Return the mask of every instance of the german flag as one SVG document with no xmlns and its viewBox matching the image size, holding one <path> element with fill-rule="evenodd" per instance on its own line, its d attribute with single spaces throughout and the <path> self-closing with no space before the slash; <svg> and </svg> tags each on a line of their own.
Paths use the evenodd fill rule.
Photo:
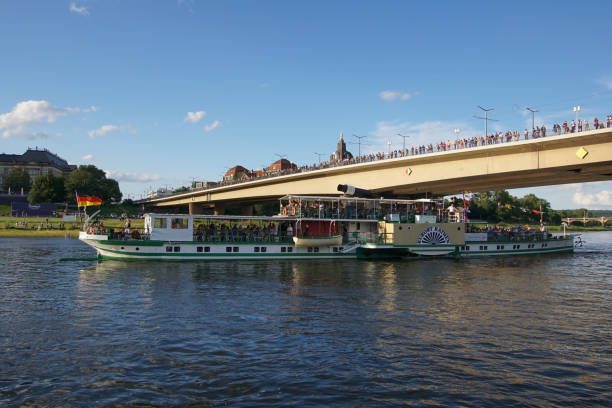
<svg viewBox="0 0 612 408">
<path fill-rule="evenodd" d="M 78 207 L 99 206 L 102 204 L 102 199 L 97 197 L 83 196 L 78 196 L 77 194 L 77 203 Z"/>
</svg>

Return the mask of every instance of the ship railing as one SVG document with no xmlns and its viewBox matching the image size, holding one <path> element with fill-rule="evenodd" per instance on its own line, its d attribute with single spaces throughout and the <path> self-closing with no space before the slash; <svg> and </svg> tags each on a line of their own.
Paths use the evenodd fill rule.
<svg viewBox="0 0 612 408">
<path fill-rule="evenodd" d="M 150 233 L 146 232 L 143 228 L 130 228 L 128 233 L 128 230 L 123 228 L 95 228 L 86 232 L 93 234 L 105 236 L 110 240 L 150 240 Z"/>
<path fill-rule="evenodd" d="M 487 241 L 491 242 L 516 241 L 533 241 L 537 242 L 541 241 L 545 241 L 558 238 L 547 232 L 535 231 L 527 231 L 511 232 L 506 231 L 502 232 L 487 232 Z"/>
<path fill-rule="evenodd" d="M 268 242 L 288 243 L 292 243 L 293 235 L 284 234 L 264 233 L 235 231 L 227 230 L 229 231 L 216 232 L 212 233 L 208 232 L 195 232 L 193 235 L 193 241 L 202 242 Z"/>
</svg>

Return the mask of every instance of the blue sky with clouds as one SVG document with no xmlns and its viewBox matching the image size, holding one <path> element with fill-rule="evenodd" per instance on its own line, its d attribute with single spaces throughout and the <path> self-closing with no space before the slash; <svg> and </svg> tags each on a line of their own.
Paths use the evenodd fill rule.
<svg viewBox="0 0 612 408">
<path fill-rule="evenodd" d="M 368 135 L 365 151 L 385 151 L 390 137 L 395 148 L 402 147 L 397 133 L 411 134 L 408 144 L 429 143 L 453 137 L 453 128 L 460 128 L 462 137 L 483 132 L 477 105 L 494 107 L 492 129 L 521 131 L 531 122 L 523 107 L 540 109 L 535 122 L 547 124 L 573 118 L 572 106 L 582 105 L 581 116 L 590 119 L 612 114 L 612 58 L 610 51 L 612 3 L 608 1 L 572 2 L 491 2 L 239 1 L 137 0 L 21 1 L 0 2 L 0 16 L 2 90 L 0 96 L 0 152 L 21 153 L 29 146 L 45 147 L 75 164 L 93 163 L 118 180 L 125 195 L 137 198 L 153 187 L 187 185 L 192 179 L 217 181 L 228 168 L 238 164 L 259 169 L 284 155 L 300 165 L 316 162 L 318 153 L 332 153 L 341 130 L 349 141 L 352 134 Z M 555 208 L 612 208 L 612 182 L 514 190 L 519 196 L 531 191 L 550 200 Z"/>
</svg>

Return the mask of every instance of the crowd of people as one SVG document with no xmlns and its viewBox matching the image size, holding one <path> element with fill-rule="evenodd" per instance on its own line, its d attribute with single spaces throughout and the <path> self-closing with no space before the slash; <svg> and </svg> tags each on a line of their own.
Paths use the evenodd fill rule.
<svg viewBox="0 0 612 408">
<path fill-rule="evenodd" d="M 323 169 L 368 162 L 392 159 L 468 148 L 474 148 L 491 145 L 545 137 L 553 135 L 560 135 L 607 128 L 612 128 L 612 115 L 608 115 L 603 121 L 595 117 L 590 124 L 587 119 L 553 124 L 551 134 L 545 126 L 537 126 L 530 131 L 526 129 L 522 132 L 516 131 L 497 132 L 486 136 L 477 136 L 469 138 L 461 138 L 443 140 L 435 143 L 424 144 L 408 148 L 384 152 L 371 153 L 339 161 L 324 161 L 311 165 L 307 165 L 292 169 L 274 171 L 259 175 L 232 180 L 226 180 L 219 182 L 219 186 L 231 185 L 245 182 L 291 174 L 308 172 Z"/>
<path fill-rule="evenodd" d="M 497 242 L 504 241 L 511 241 L 526 240 L 539 241 L 548 239 L 553 235 L 548 232 L 545 224 L 540 225 L 539 229 L 534 229 L 529 225 L 527 224 L 523 226 L 519 225 L 510 227 L 500 226 L 495 225 L 493 226 L 488 225 L 482 226 L 472 224 L 468 224 L 466 228 L 466 232 L 471 233 L 487 233 L 487 241 Z"/>
<path fill-rule="evenodd" d="M 293 236 L 293 228 L 290 223 L 270 223 L 262 226 L 254 224 L 239 224 L 230 225 L 223 223 L 214 223 L 200 224 L 194 229 L 194 241 L 219 242 L 282 242 L 291 241 Z"/>
</svg>

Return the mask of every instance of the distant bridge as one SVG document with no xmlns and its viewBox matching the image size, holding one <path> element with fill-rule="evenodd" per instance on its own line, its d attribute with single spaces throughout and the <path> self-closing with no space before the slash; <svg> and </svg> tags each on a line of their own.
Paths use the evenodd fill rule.
<svg viewBox="0 0 612 408">
<path fill-rule="evenodd" d="M 575 222 L 582 222 L 584 226 L 588 222 L 597 222 L 601 223 L 602 227 L 606 227 L 607 222 L 612 220 L 612 218 L 601 216 L 603 217 L 570 217 L 563 219 L 568 225 L 570 225 Z"/>
<path fill-rule="evenodd" d="M 252 211 L 252 204 L 274 200 L 287 194 L 338 195 L 337 184 L 348 184 L 373 191 L 382 196 L 408 197 L 429 194 L 437 196 L 459 193 L 463 191 L 480 191 L 608 180 L 612 180 L 612 128 L 583 132 L 454 150 L 422 154 L 348 165 L 262 179 L 197 191 L 193 191 L 139 202 L 148 206 L 163 207 L 188 207 L 190 213 L 195 214 L 211 211 L 222 214 L 228 206 L 242 207 L 244 215 Z"/>
</svg>

